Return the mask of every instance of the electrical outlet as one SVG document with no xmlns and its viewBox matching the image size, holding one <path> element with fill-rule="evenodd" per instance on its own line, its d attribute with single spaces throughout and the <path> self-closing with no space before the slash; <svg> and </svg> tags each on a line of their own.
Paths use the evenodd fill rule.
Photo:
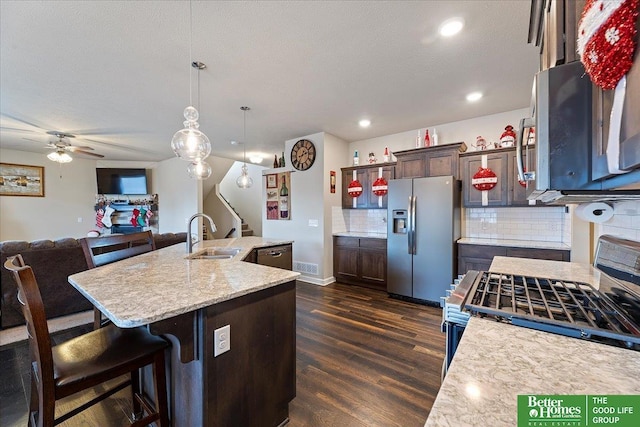
<svg viewBox="0 0 640 427">
<path fill-rule="evenodd" d="M 230 350 L 230 325 L 226 325 L 226 326 L 219 328 L 214 331 L 214 358 Z"/>
</svg>

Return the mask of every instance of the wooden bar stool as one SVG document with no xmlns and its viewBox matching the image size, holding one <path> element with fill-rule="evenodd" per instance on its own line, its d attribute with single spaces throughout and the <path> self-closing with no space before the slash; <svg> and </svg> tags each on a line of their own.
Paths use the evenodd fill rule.
<svg viewBox="0 0 640 427">
<path fill-rule="evenodd" d="M 95 238 L 86 238 L 78 239 L 84 253 L 88 268 L 90 269 L 111 263 L 137 255 L 155 250 L 155 242 L 151 231 L 145 231 L 131 234 L 106 236 Z M 108 323 L 102 319 L 102 314 L 98 309 L 94 307 L 94 329 L 98 329 Z"/>
<path fill-rule="evenodd" d="M 12 272 L 18 286 L 18 299 L 22 305 L 28 331 L 31 360 L 31 393 L 29 413 L 29 427 L 51 427 L 63 422 L 130 385 L 132 391 L 133 409 L 136 419 L 131 425 L 135 427 L 142 427 L 154 422 L 161 427 L 169 425 L 164 351 L 170 346 L 167 341 L 151 334 L 144 328 L 117 328 L 112 324 L 52 347 L 43 304 L 34 273 L 19 254 L 5 261 L 5 268 Z M 55 419 L 55 406 L 57 400 L 94 387 L 126 374 L 128 378 L 96 397 Z M 141 392 L 139 382 L 139 369 L 148 365 L 153 365 L 155 407 Z"/>
</svg>

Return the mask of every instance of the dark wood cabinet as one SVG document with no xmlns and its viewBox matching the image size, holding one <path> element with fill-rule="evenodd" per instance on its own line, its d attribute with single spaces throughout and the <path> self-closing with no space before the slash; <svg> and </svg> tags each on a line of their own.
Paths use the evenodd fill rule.
<svg viewBox="0 0 640 427">
<path fill-rule="evenodd" d="M 516 153 L 515 147 L 466 153 L 460 158 L 463 186 L 463 207 L 475 207 L 534 206 L 538 204 L 532 204 L 527 200 L 526 187 L 522 186 L 519 181 Z M 483 204 L 483 192 L 473 187 L 472 179 L 482 165 L 483 161 L 482 156 L 486 156 L 487 167 L 495 173 L 498 180 L 496 186 L 492 189 L 487 191 L 486 204 Z M 523 162 L 525 169 L 531 170 L 535 169 L 535 151 L 533 146 L 525 146 L 523 152 Z"/>
<path fill-rule="evenodd" d="M 487 150 L 464 154 L 460 159 L 460 163 L 462 171 L 463 193 L 463 204 L 465 207 L 508 206 L 508 165 L 509 153 L 502 150 Z M 486 167 L 492 170 L 497 175 L 497 184 L 490 190 L 486 191 L 486 199 L 483 204 L 483 192 L 475 188 L 472 183 L 472 179 L 482 166 L 484 156 L 486 156 Z"/>
<path fill-rule="evenodd" d="M 510 206 L 535 206 L 537 202 L 527 200 L 527 190 L 526 186 L 521 185 L 519 181 L 517 161 L 515 149 L 509 154 L 508 163 L 508 167 L 509 173 L 507 203 Z M 525 146 L 523 152 L 523 165 L 526 170 L 535 170 L 535 150 L 533 146 Z"/>
<path fill-rule="evenodd" d="M 434 176 L 453 176 L 459 179 L 459 154 L 467 149 L 465 142 L 456 143 L 413 149 L 395 152 L 393 154 L 397 158 L 396 171 L 396 178 L 414 178 Z"/>
<path fill-rule="evenodd" d="M 376 195 L 372 192 L 372 186 L 378 177 L 380 169 L 382 169 L 382 177 L 388 181 L 395 178 L 395 163 L 385 163 L 381 164 L 374 164 L 342 168 L 342 209 L 387 209 L 387 196 L 382 196 L 382 203 L 380 204 Z M 361 195 L 356 198 L 356 206 L 353 205 L 353 199 L 347 192 L 348 186 L 353 180 L 354 171 L 358 181 L 362 184 L 363 190 Z"/>
<path fill-rule="evenodd" d="M 386 245 L 386 239 L 376 238 L 366 238 L 339 236 L 334 236 L 334 275 L 339 282 L 364 286 L 382 290 L 386 290 L 386 266 L 387 262 Z"/>
<path fill-rule="evenodd" d="M 543 70 L 548 68 L 578 60 L 576 40 L 577 41 L 579 20 L 587 0 L 532 0 L 528 42 L 540 47 L 540 65 Z"/>
<path fill-rule="evenodd" d="M 570 261 L 570 250 L 517 247 L 470 244 L 458 244 L 458 274 L 464 274 L 469 270 L 477 270 L 484 271 L 488 270 L 495 256 L 500 256 L 561 261 Z"/>
</svg>

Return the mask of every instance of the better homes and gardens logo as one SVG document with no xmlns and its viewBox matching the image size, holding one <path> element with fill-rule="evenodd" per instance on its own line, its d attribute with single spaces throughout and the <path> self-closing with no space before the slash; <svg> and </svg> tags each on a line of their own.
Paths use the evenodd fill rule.
<svg viewBox="0 0 640 427">
<path fill-rule="evenodd" d="M 636 427 L 640 426 L 640 395 L 518 395 L 518 427 L 586 427 L 597 426 Z"/>
</svg>

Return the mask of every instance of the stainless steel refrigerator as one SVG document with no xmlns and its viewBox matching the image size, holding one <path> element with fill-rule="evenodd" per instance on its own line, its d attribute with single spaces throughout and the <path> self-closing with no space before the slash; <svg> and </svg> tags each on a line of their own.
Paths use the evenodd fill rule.
<svg viewBox="0 0 640 427">
<path fill-rule="evenodd" d="M 390 294 L 438 304 L 441 297 L 446 295 L 446 291 L 456 275 L 456 242 L 460 237 L 460 182 L 451 176 L 390 180 L 388 188 L 387 278 L 387 289 Z"/>
</svg>

